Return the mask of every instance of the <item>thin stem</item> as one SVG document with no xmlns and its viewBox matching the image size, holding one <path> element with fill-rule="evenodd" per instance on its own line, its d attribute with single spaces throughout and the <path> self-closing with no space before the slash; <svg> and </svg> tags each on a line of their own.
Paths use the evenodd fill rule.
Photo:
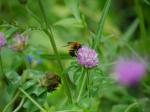
<svg viewBox="0 0 150 112">
<path fill-rule="evenodd" d="M 139 0 L 135 0 L 135 5 L 137 13 L 137 15 L 140 21 L 140 25 L 141 37 L 143 37 L 144 40 L 146 37 L 146 30 L 145 26 L 144 17 L 142 11 L 141 4 L 139 3 L 140 1 Z"/>
<path fill-rule="evenodd" d="M 61 59 L 56 46 L 52 31 L 51 27 L 49 26 L 47 18 L 45 13 L 44 8 L 42 4 L 42 1 L 40 0 L 38 0 L 39 6 L 42 13 L 43 17 L 46 27 L 46 29 L 44 31 L 48 36 L 52 46 L 54 52 L 57 58 L 57 61 L 60 67 L 61 71 L 65 70 L 63 68 L 62 62 L 61 64 Z M 62 78 L 64 82 L 64 86 L 66 86 L 66 92 L 71 103 L 72 103 L 72 98 L 69 85 L 69 80 L 68 75 L 66 75 L 63 77 Z"/>
<path fill-rule="evenodd" d="M 47 30 L 47 29 L 43 31 L 48 35 L 50 41 L 53 48 L 53 50 L 56 55 L 58 64 L 59 64 L 61 71 L 63 71 L 63 66 L 61 62 L 61 59 L 59 54 L 55 43 L 54 38 L 50 30 L 49 29 Z"/>
<path fill-rule="evenodd" d="M 42 112 L 46 112 L 46 110 L 37 103 L 28 93 L 21 88 L 18 89 L 32 102 L 35 106 L 37 106 Z"/>
<path fill-rule="evenodd" d="M 79 91 L 79 93 L 77 97 L 77 104 L 80 100 L 80 98 L 82 94 L 83 90 L 84 89 L 87 78 L 87 74 L 84 74 L 83 80 L 81 86 L 81 87 Z"/>
<path fill-rule="evenodd" d="M 58 112 L 83 112 L 83 110 L 62 110 L 60 111 L 55 111 Z"/>
<path fill-rule="evenodd" d="M 26 4 L 25 8 L 29 15 L 30 14 L 41 26 L 42 26 L 41 22 L 43 21 L 39 21 L 41 20 L 33 13 L 35 12 L 32 12 L 32 11 Z"/>
<path fill-rule="evenodd" d="M 60 56 L 57 49 L 53 35 L 51 27 L 49 26 L 47 18 L 45 13 L 44 8 L 42 4 L 42 2 L 43 1 L 39 0 L 39 6 L 41 10 L 44 20 L 47 30 L 46 28 L 44 31 L 48 36 L 50 41 L 53 48 L 53 50 L 56 55 L 58 63 L 62 71 L 63 71 L 63 66 L 61 62 Z"/>
<path fill-rule="evenodd" d="M 20 93 L 19 90 L 16 94 L 5 107 L 2 112 L 7 112 L 7 108 L 8 109 L 10 105 L 12 105 L 15 100 L 16 100 Z"/>
<path fill-rule="evenodd" d="M 26 98 L 22 98 L 22 100 L 21 100 L 19 105 L 17 107 L 13 112 L 18 112 L 21 108 L 24 103 L 25 99 Z"/>
<path fill-rule="evenodd" d="M 90 33 L 89 33 L 87 24 L 84 18 L 84 16 L 82 16 L 81 21 L 82 19 L 82 23 L 84 27 L 83 31 L 85 39 L 90 46 L 91 46 L 90 39 L 88 38 L 90 35 Z"/>
<path fill-rule="evenodd" d="M 88 96 L 90 97 L 90 81 L 89 70 L 87 68 L 87 75 L 86 73 L 87 77 L 87 83 L 86 84 L 88 92 Z"/>
<path fill-rule="evenodd" d="M 2 74 L 3 76 L 5 74 L 3 68 L 3 66 L 1 54 L 1 48 L 0 51 L 0 66 Z"/>
<path fill-rule="evenodd" d="M 138 103 L 136 102 L 134 103 L 133 103 L 127 107 L 125 111 L 123 112 L 128 112 L 134 107 L 138 105 Z"/>
<path fill-rule="evenodd" d="M 134 54 L 141 62 L 146 63 L 144 59 L 140 56 L 138 54 L 129 44 L 126 44 L 127 48 L 133 53 L 134 53 Z M 146 66 L 149 71 L 150 69 L 150 67 L 148 66 Z"/>
</svg>

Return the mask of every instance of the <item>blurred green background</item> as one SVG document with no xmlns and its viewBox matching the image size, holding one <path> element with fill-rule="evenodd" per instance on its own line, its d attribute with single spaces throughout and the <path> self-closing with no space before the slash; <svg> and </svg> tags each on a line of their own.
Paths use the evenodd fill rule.
<svg viewBox="0 0 150 112">
<path fill-rule="evenodd" d="M 112 0 L 111 6 L 104 26 L 102 42 L 101 49 L 103 53 L 104 58 L 101 63 L 106 65 L 110 63 L 117 57 L 121 55 L 129 55 L 131 51 L 126 47 L 126 43 L 142 56 L 146 56 L 146 58 L 149 58 L 150 50 L 150 36 L 150 2 L 147 0 Z M 79 41 L 84 44 L 87 44 L 87 38 L 92 38 L 97 28 L 98 22 L 105 4 L 106 0 L 80 0 L 80 2 L 75 2 L 79 0 L 43 0 L 44 9 L 45 9 L 48 20 L 48 24 L 52 26 L 53 33 L 56 43 L 57 47 L 61 55 L 68 57 L 63 60 L 64 67 L 68 66 L 70 61 L 72 58 L 67 55 L 67 47 L 64 47 L 68 42 L 73 41 Z M 11 38 L 16 32 L 20 32 L 29 35 L 29 47 L 26 52 L 35 52 L 31 49 L 41 50 L 46 58 L 42 64 L 38 65 L 33 69 L 44 71 L 48 70 L 59 74 L 61 72 L 57 64 L 53 60 L 53 56 L 49 56 L 54 54 L 53 50 L 47 35 L 40 30 L 43 28 L 44 21 L 42 17 L 42 13 L 39 8 L 37 0 L 28 0 L 27 3 L 20 3 L 26 0 L 0 0 L 0 31 L 5 33 L 7 39 Z M 122 103 L 121 98 L 127 103 L 126 104 L 130 103 L 130 96 L 124 94 L 124 89 L 115 87 L 117 91 L 121 91 L 123 93 L 112 93 L 115 91 L 113 89 L 109 91 L 106 90 L 107 96 L 101 98 L 101 106 L 103 107 L 100 112 L 110 112 L 110 109 L 113 108 L 113 109 L 112 112 L 121 112 L 124 107 L 125 109 L 127 105 L 117 105 L 117 104 Z M 17 70 L 20 65 L 20 56 L 9 49 L 5 48 L 2 51 L 2 57 L 4 62 L 4 67 L 6 71 L 12 69 Z M 4 106 L 8 100 L 9 100 L 10 96 L 6 94 L 5 89 L 3 92 L 3 86 L 4 85 L 0 84 L 0 105 Z M 49 99 L 54 99 L 49 101 L 51 105 L 55 99 L 61 97 L 59 90 L 54 97 L 49 95 Z M 92 99 L 96 106 L 98 105 L 96 101 L 99 99 L 94 98 L 96 99 Z M 148 109 L 142 112 L 149 112 L 150 108 L 147 107 Z M 107 71 L 106 67 L 102 67 L 103 71 Z M 141 110 L 135 110 L 132 112 L 141 112 Z M 143 99 L 143 102 L 147 102 L 147 99 Z M 116 104 L 114 108 L 111 106 Z M 87 110 L 84 112 L 92 112 Z M 149 86 L 148 88 L 147 91 L 150 90 Z M 117 97 L 112 95 L 116 94 Z M 149 98 L 149 96 L 146 92 L 146 94 Z M 118 45 L 120 47 L 115 47 Z M 112 87 L 109 85 L 110 89 Z M 110 106 L 111 108 L 106 108 Z M 146 79 L 149 81 L 150 79 Z"/>
</svg>

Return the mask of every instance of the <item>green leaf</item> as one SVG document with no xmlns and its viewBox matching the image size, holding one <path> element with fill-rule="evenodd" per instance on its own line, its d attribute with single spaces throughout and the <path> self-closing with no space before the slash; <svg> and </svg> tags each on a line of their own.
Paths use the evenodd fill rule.
<svg viewBox="0 0 150 112">
<path fill-rule="evenodd" d="M 59 21 L 58 21 L 55 23 L 53 24 L 56 26 L 61 26 L 66 28 L 70 27 L 73 28 L 71 27 L 79 28 L 83 28 L 82 22 L 77 20 L 74 18 L 66 18 L 64 19 L 63 19 Z"/>
<path fill-rule="evenodd" d="M 30 80 L 26 82 L 22 85 L 23 90 L 24 89 L 25 90 L 30 88 L 34 86 L 34 85 L 38 82 L 34 80 Z"/>
<path fill-rule="evenodd" d="M 7 87 L 7 91 L 9 96 L 13 97 L 13 95 L 17 89 L 18 87 L 19 86 L 11 83 L 9 83 Z"/>
<path fill-rule="evenodd" d="M 34 112 L 40 109 L 36 107 L 33 103 L 33 101 L 32 103 L 29 99 L 27 100 L 26 100 L 23 106 L 26 110 L 26 112 Z M 41 105 L 43 105 L 46 100 L 46 98 L 47 94 L 45 93 L 44 93 L 39 96 L 38 97 L 34 95 L 32 95 L 32 98 L 36 101 Z"/>
<path fill-rule="evenodd" d="M 102 38 L 102 33 L 104 26 L 105 21 L 108 14 L 109 8 L 110 8 L 111 0 L 107 0 L 105 4 L 104 9 L 103 9 L 101 17 L 99 21 L 97 30 L 95 40 L 94 38 L 94 43 L 93 47 L 96 48 L 97 48 L 98 45 L 100 41 L 101 36 Z"/>
<path fill-rule="evenodd" d="M 32 79 L 36 81 L 40 80 L 38 79 L 42 77 L 43 73 L 43 72 L 36 70 L 29 69 L 31 70 L 26 70 L 23 72 L 23 76 L 27 78 L 28 79 Z"/>
<path fill-rule="evenodd" d="M 139 23 L 138 19 L 135 19 L 133 23 L 132 23 L 124 34 L 120 39 L 118 43 L 121 47 L 122 46 L 130 40 L 128 39 L 130 39 L 137 28 Z"/>
<path fill-rule="evenodd" d="M 83 69 L 82 68 L 78 68 L 74 73 L 73 75 L 73 79 L 75 83 L 75 85 L 78 85 L 80 82 L 83 74 L 81 73 L 83 73 Z"/>
<path fill-rule="evenodd" d="M 10 29 L 5 32 L 5 36 L 7 39 L 13 35 L 18 29 L 17 27 L 10 27 L 12 28 L 8 28 Z"/>
<path fill-rule="evenodd" d="M 79 0 L 64 0 L 66 5 L 67 5 L 73 14 L 76 19 L 80 21 L 80 17 L 81 19 L 80 15 L 79 4 Z"/>
<path fill-rule="evenodd" d="M 11 71 L 6 73 L 6 78 L 8 79 L 9 83 L 7 89 L 9 95 L 15 94 L 14 93 L 16 90 L 21 84 L 21 78 L 15 71 Z"/>
<path fill-rule="evenodd" d="M 43 87 L 34 87 L 36 88 L 32 89 L 32 93 L 36 95 L 36 96 L 40 96 L 42 94 L 47 91 L 47 89 Z"/>
<path fill-rule="evenodd" d="M 7 71 L 6 76 L 10 83 L 11 83 L 15 85 L 20 85 L 21 83 L 21 77 L 18 75 L 19 74 L 14 71 L 9 71 L 11 72 L 8 72 Z"/>
<path fill-rule="evenodd" d="M 144 0 L 145 3 L 149 5 L 150 5 L 150 1 L 146 0 Z"/>
<path fill-rule="evenodd" d="M 127 105 L 120 104 L 118 105 L 113 106 L 112 111 L 113 112 L 124 112 L 127 106 Z"/>
<path fill-rule="evenodd" d="M 57 60 L 56 55 L 50 55 L 52 54 L 48 55 L 50 54 L 44 54 L 40 56 L 49 60 Z M 61 60 L 65 60 L 72 59 L 72 58 L 69 54 L 63 53 L 65 54 L 60 54 L 60 56 Z"/>
</svg>

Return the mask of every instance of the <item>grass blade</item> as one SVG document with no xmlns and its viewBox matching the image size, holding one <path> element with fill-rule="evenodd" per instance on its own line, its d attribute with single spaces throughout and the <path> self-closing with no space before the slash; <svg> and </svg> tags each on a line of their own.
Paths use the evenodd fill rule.
<svg viewBox="0 0 150 112">
<path fill-rule="evenodd" d="M 122 46 L 129 41 L 131 37 L 137 28 L 139 24 L 139 20 L 138 19 L 134 20 L 134 21 L 129 27 L 122 37 L 120 39 L 118 43 L 120 47 L 121 46 Z"/>
<path fill-rule="evenodd" d="M 97 48 L 99 41 L 100 43 L 100 38 L 102 37 L 102 33 L 105 21 L 108 14 L 109 8 L 110 8 L 111 0 L 107 0 L 105 4 L 104 9 L 103 9 L 101 17 L 99 21 L 97 30 L 95 40 L 94 38 L 94 43 L 93 47 L 96 48 Z"/>
<path fill-rule="evenodd" d="M 56 55 L 48 54 L 44 54 L 40 56 L 49 60 L 57 60 L 57 59 Z M 62 60 L 66 60 L 73 59 L 70 55 L 63 53 L 65 54 L 60 54 L 60 59 Z"/>
</svg>

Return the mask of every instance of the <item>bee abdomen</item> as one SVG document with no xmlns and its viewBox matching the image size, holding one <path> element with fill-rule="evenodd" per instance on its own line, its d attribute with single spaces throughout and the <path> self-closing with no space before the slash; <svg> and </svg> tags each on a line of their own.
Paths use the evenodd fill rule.
<svg viewBox="0 0 150 112">
<path fill-rule="evenodd" d="M 73 57 L 76 57 L 76 53 L 75 50 L 69 50 L 69 54 Z"/>
</svg>

